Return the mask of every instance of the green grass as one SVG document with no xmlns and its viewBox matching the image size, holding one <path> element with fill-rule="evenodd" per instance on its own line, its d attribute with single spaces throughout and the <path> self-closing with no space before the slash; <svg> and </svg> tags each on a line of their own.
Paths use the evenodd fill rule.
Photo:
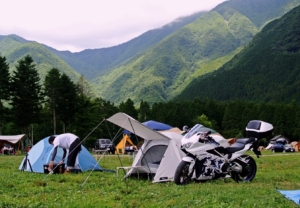
<svg viewBox="0 0 300 208">
<path fill-rule="evenodd" d="M 153 183 L 147 180 L 132 178 L 125 180 L 123 178 L 124 173 L 119 170 L 119 178 L 116 177 L 116 173 L 106 172 L 88 172 L 76 174 L 60 175 L 49 175 L 18 171 L 18 168 L 24 156 L 0 156 L 0 207 L 116 207 L 198 207 L 294 207 L 298 207 L 295 203 L 283 197 L 276 189 L 289 190 L 300 189 L 300 153 L 277 153 L 273 154 L 269 151 L 263 151 L 263 156 L 258 159 L 254 157 L 257 163 L 258 171 L 255 179 L 250 183 L 236 183 L 231 179 L 210 181 L 206 183 L 192 183 L 186 186 L 177 186 L 173 182 L 163 183 Z M 126 166 L 131 165 L 133 157 L 123 156 L 119 160 L 117 156 L 106 156 L 99 161 L 101 166 L 106 169 L 116 170 L 117 166 Z"/>
</svg>

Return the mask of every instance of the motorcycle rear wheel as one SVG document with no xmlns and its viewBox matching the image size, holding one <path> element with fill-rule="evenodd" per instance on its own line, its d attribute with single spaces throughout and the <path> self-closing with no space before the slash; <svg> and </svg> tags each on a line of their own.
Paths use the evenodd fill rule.
<svg viewBox="0 0 300 208">
<path fill-rule="evenodd" d="M 190 163 L 185 161 L 181 161 L 181 162 L 178 166 L 175 172 L 174 180 L 175 184 L 180 185 L 185 185 L 191 182 L 191 180 L 193 172 L 189 175 L 189 169 Z"/>
<path fill-rule="evenodd" d="M 239 182 L 251 182 L 255 177 L 257 170 L 257 166 L 255 160 L 250 156 L 242 155 L 241 157 L 244 159 L 248 158 L 248 161 L 245 165 L 245 163 L 240 161 L 237 159 L 233 161 L 239 163 L 242 167 L 242 171 L 240 172 L 234 172 L 236 171 L 231 172 L 231 176 L 234 181 Z"/>
</svg>

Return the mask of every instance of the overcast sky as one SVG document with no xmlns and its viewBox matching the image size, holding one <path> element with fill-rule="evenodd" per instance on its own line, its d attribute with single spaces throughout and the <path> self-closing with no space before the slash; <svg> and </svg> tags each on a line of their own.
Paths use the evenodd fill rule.
<svg viewBox="0 0 300 208">
<path fill-rule="evenodd" d="M 58 50 L 68 50 L 73 52 L 77 52 L 86 49 L 103 48 L 117 45 L 128 41 L 136 37 L 149 30 L 157 28 L 169 23 L 180 17 L 187 16 L 199 11 L 209 10 L 226 0 L 53 0 L 49 1 L 39 0 L 1 0 L 0 23 L 0 35 L 4 35 L 15 34 L 28 40 L 32 40 L 45 44 Z"/>
</svg>

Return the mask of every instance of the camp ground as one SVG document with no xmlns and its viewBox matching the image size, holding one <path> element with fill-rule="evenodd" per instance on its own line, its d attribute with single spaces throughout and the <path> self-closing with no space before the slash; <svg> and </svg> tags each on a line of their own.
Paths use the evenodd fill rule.
<svg viewBox="0 0 300 208">
<path fill-rule="evenodd" d="M 54 148 L 50 143 L 49 145 L 48 138 L 50 137 L 46 137 L 33 146 L 23 159 L 19 167 L 19 171 L 20 170 L 31 172 L 44 173 L 45 171 L 44 169 L 45 165 L 49 163 L 51 159 L 52 153 Z M 103 170 L 98 163 L 86 148 L 82 145 L 81 146 L 82 149 L 78 155 L 78 158 L 75 164 L 75 169 L 83 172 L 88 170 L 92 170 L 101 171 Z M 58 148 L 57 154 L 54 161 L 54 164 L 57 164 L 61 162 L 63 158 L 63 152 L 62 148 Z M 67 161 L 66 159 L 65 164 Z"/>
<path fill-rule="evenodd" d="M 156 182 L 163 182 L 164 173 L 162 167 L 168 168 L 168 166 L 163 166 L 164 161 L 169 161 L 162 158 L 160 164 L 155 164 L 157 160 L 149 161 L 142 165 L 142 159 L 137 159 L 138 155 L 134 158 L 126 155 L 120 159 L 123 161 L 124 166 L 137 167 L 128 169 L 127 177 L 138 174 L 133 171 L 139 170 L 139 166 L 149 166 L 153 172 L 156 168 L 156 173 L 148 172 L 152 175 L 151 180 L 136 180 L 136 178 L 129 180 L 125 180 L 120 176 L 116 177 L 116 174 L 110 174 L 97 171 L 93 173 L 89 171 L 74 175 L 52 175 L 32 174 L 29 172 L 21 172 L 18 168 L 25 156 L 1 156 L 0 160 L 1 172 L 0 176 L 2 183 L 0 190 L 3 196 L 0 202 L 1 207 L 18 207 L 22 206 L 31 207 L 56 207 L 60 206 L 69 207 L 123 207 L 128 205 L 132 207 L 149 207 L 149 203 L 154 205 L 151 207 L 186 207 L 188 198 L 188 206 L 193 207 L 202 206 L 207 207 L 223 205 L 227 207 L 250 207 L 254 204 L 258 204 L 261 207 L 295 207 L 299 202 L 299 189 L 298 185 L 299 179 L 298 175 L 299 169 L 299 153 L 272 154 L 272 151 L 264 151 L 262 158 L 256 160 L 263 169 L 257 172 L 257 177 L 253 183 L 236 183 L 231 180 L 221 181 L 202 183 L 193 183 L 185 187 L 179 187 L 170 183 L 161 184 Z M 143 147 L 145 155 L 147 151 L 147 147 L 153 143 L 167 146 L 164 156 L 168 151 L 176 148 L 170 148 L 171 137 L 174 132 L 164 132 L 156 131 L 145 126 L 126 115 L 120 115 L 116 114 L 108 119 L 116 123 L 121 123 L 124 119 L 135 128 L 135 132 L 140 132 L 138 129 L 149 132 L 144 135 L 145 139 Z M 100 162 L 101 166 L 99 166 L 115 170 L 120 165 L 118 155 L 109 155 L 104 157 Z M 161 142 L 159 139 L 151 140 L 158 135 L 163 138 Z M 295 199 L 295 203 L 286 199 L 285 194 L 287 198 Z M 127 128 L 126 123 L 119 128 Z M 171 177 L 165 181 L 173 181 Z M 134 135 L 130 135 L 133 142 Z M 85 186 L 81 185 L 86 182 Z M 148 174 L 145 170 L 144 174 Z M 275 187 L 279 187 L 278 191 Z"/>
</svg>

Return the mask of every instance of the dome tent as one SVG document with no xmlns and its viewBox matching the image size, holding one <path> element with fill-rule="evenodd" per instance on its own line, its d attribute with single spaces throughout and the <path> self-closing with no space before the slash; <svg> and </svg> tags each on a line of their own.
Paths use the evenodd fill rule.
<svg viewBox="0 0 300 208">
<path fill-rule="evenodd" d="M 18 170 L 31 171 L 40 173 L 44 173 L 44 164 L 48 164 L 50 162 L 52 154 L 54 148 L 48 141 L 49 137 L 47 137 L 37 142 L 39 143 L 35 144 L 24 158 L 21 163 Z M 78 155 L 78 160 L 76 160 L 75 167 L 76 169 L 80 169 L 83 172 L 89 170 L 94 170 L 101 171 L 103 170 L 97 162 L 89 152 L 82 144 L 81 146 L 82 149 Z M 58 148 L 57 155 L 56 155 L 54 163 L 58 163 L 62 160 L 63 154 L 63 150 L 62 148 Z M 65 162 L 66 164 L 66 159 Z"/>
</svg>

